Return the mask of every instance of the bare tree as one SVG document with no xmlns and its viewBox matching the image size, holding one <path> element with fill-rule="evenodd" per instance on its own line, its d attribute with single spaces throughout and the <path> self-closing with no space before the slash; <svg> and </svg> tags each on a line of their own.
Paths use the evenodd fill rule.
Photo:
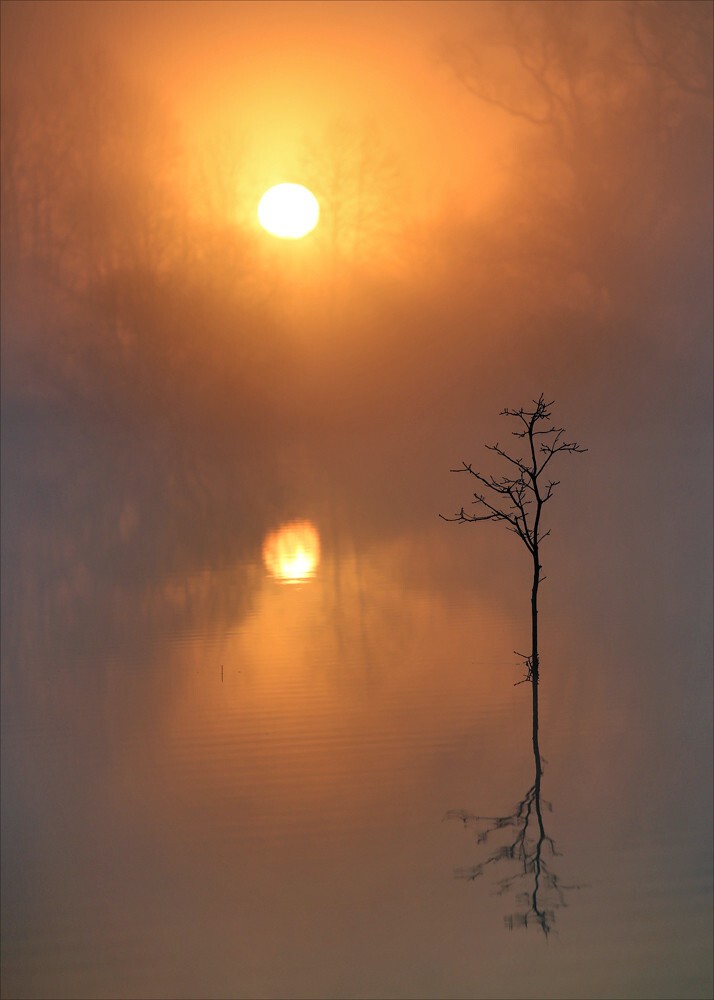
<svg viewBox="0 0 714 1000">
<path fill-rule="evenodd" d="M 520 428 L 510 433 L 525 445 L 526 457 L 509 455 L 498 442 L 485 446 L 509 463 L 509 473 L 500 476 L 484 475 L 465 462 L 452 472 L 465 472 L 474 477 L 486 490 L 474 493 L 475 513 L 467 513 L 464 507 L 453 517 L 439 516 L 448 521 L 470 522 L 489 521 L 504 522 L 509 530 L 517 534 L 531 555 L 533 567 L 531 598 L 532 640 L 530 656 L 523 654 L 527 672 L 523 681 L 531 681 L 533 698 L 533 740 L 538 772 L 541 768 L 538 741 L 538 692 L 539 670 L 538 639 L 538 594 L 540 583 L 544 580 L 540 558 L 540 545 L 551 532 L 541 527 L 543 506 L 550 500 L 560 481 L 547 478 L 543 475 L 554 457 L 562 453 L 581 453 L 587 450 L 577 443 L 564 440 L 564 429 L 550 423 L 553 401 L 547 402 L 542 393 L 533 403 L 534 408 L 504 409 L 501 415 L 516 418 Z"/>
<path fill-rule="evenodd" d="M 395 252 L 397 235 L 401 232 L 403 221 L 397 207 L 404 201 L 400 194 L 404 186 L 401 165 L 376 126 L 372 122 L 353 123 L 344 120 L 332 122 L 318 140 L 307 142 L 302 160 L 303 175 L 320 202 L 324 216 L 321 225 L 327 235 L 333 260 L 367 261 L 375 252 Z"/>
<path fill-rule="evenodd" d="M 714 90 L 713 66 L 711 49 L 714 30 L 714 8 L 711 3 L 703 3 L 699 0 L 680 0 L 676 3 L 660 0 L 644 4 L 635 0 L 629 0 L 625 5 L 625 14 L 634 51 L 644 66 L 684 93 L 710 99 Z"/>
<path fill-rule="evenodd" d="M 456 871 L 458 877 L 473 880 L 482 875 L 489 865 L 504 861 L 518 863 L 515 873 L 500 879 L 497 892 L 505 895 L 520 879 L 533 880 L 530 888 L 521 894 L 524 909 L 506 918 L 508 929 L 536 924 L 547 937 L 552 928 L 556 909 L 565 905 L 564 890 L 581 887 L 563 884 L 549 866 L 546 850 L 552 858 L 558 855 L 553 839 L 546 834 L 542 807 L 553 808 L 541 795 L 542 760 L 539 747 L 538 698 L 539 668 L 538 639 L 538 590 L 543 577 L 539 546 L 551 532 L 542 528 L 542 508 L 553 495 L 559 481 L 542 475 L 555 456 L 562 453 L 582 453 L 588 450 L 576 442 L 564 440 L 565 430 L 551 423 L 551 402 L 542 394 L 533 403 L 533 408 L 504 409 L 501 414 L 518 420 L 518 428 L 510 433 L 524 445 L 525 457 L 511 455 L 497 442 L 486 447 L 510 464 L 508 473 L 500 476 L 482 474 L 465 462 L 452 472 L 467 472 L 484 488 L 474 493 L 475 513 L 468 513 L 463 506 L 453 518 L 440 515 L 446 521 L 470 522 L 489 521 L 502 522 L 521 539 L 531 556 L 533 567 L 531 598 L 532 642 L 530 655 L 517 654 L 525 658 L 526 676 L 516 683 L 530 682 L 532 689 L 532 740 L 535 768 L 534 782 L 509 816 L 483 816 L 451 809 L 444 818 L 461 820 L 465 827 L 476 828 L 478 844 L 484 843 L 500 830 L 511 829 L 514 836 L 478 865 Z"/>
<path fill-rule="evenodd" d="M 479 101 L 519 122 L 528 154 L 516 160 L 526 194 L 519 210 L 531 217 L 532 261 L 546 262 L 546 276 L 557 262 L 560 283 L 565 266 L 575 287 L 603 308 L 632 301 L 634 280 L 646 275 L 641 247 L 648 244 L 650 261 L 656 248 L 671 248 L 670 229 L 690 200 L 698 163 L 709 186 L 708 149 L 701 137 L 711 132 L 712 62 L 712 4 L 699 1 L 657 2 L 564 3 L 556 1 L 505 0 L 476 6 L 474 32 L 444 42 L 440 53 L 462 85 Z"/>
</svg>

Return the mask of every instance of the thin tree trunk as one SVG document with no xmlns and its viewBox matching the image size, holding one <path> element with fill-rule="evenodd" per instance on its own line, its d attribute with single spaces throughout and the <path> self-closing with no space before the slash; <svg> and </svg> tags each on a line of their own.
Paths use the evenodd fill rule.
<svg viewBox="0 0 714 1000">
<path fill-rule="evenodd" d="M 532 622 L 531 676 L 533 717 L 533 745 L 538 776 L 541 772 L 538 730 L 538 695 L 539 673 L 538 642 L 538 614 L 537 601 L 540 578 L 540 568 L 538 556 L 537 544 L 533 552 L 534 570 L 531 600 Z"/>
</svg>

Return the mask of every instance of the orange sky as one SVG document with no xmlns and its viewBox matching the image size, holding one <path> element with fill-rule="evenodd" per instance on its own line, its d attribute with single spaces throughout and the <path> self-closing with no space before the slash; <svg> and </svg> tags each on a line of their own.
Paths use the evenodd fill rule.
<svg viewBox="0 0 714 1000">
<path fill-rule="evenodd" d="M 356 126 L 366 121 L 376 126 L 384 142 L 406 164 L 404 196 L 415 219 L 432 216 L 448 204 L 457 212 L 483 203 L 499 184 L 498 162 L 509 126 L 471 97 L 437 58 L 438 39 L 470 31 L 476 7 L 481 20 L 488 5 L 451 2 L 432 3 L 409 0 L 320 2 L 243 0 L 239 3 L 185 0 L 179 3 L 104 0 L 100 3 L 37 4 L 24 15 L 32 25 L 31 33 L 46 30 L 48 41 L 59 32 L 68 35 L 62 58 L 73 45 L 104 48 L 123 65 L 161 91 L 185 127 L 188 140 L 197 144 L 238 136 L 250 162 L 243 175 L 250 199 L 274 181 L 292 178 L 306 141 L 318 139 L 329 124 L 340 120 Z"/>
</svg>

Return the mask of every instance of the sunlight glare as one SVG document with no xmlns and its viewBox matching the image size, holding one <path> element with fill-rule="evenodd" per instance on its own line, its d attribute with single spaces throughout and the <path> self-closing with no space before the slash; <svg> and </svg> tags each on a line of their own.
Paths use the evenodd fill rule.
<svg viewBox="0 0 714 1000">
<path fill-rule="evenodd" d="M 261 225 L 270 234 L 282 239 L 301 239 L 316 227 L 319 217 L 319 205 L 313 194 L 303 185 L 291 183 L 281 183 L 269 189 L 262 197 L 258 206 L 258 218 Z"/>
<path fill-rule="evenodd" d="M 263 546 L 263 559 L 267 569 L 277 580 L 284 582 L 300 582 L 311 578 L 315 575 L 320 555 L 320 545 L 319 536 L 313 524 L 308 521 L 294 521 L 286 524 L 266 536 Z"/>
</svg>

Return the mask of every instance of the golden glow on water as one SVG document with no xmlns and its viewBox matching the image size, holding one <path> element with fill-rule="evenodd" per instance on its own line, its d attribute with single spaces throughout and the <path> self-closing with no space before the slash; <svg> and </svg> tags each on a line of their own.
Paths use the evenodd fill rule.
<svg viewBox="0 0 714 1000">
<path fill-rule="evenodd" d="M 263 560 L 268 571 L 277 579 L 283 582 L 300 582 L 311 578 L 315 575 L 320 557 L 320 542 L 318 533 L 311 521 L 291 521 L 266 536 L 263 545 Z"/>
<path fill-rule="evenodd" d="M 235 830 L 266 843 L 285 837 L 284 815 L 290 816 L 291 836 L 304 838 L 311 855 L 320 829 L 339 829 L 350 838 L 367 822 L 380 826 L 395 807 L 394 781 L 407 780 L 412 768 L 429 769 L 434 746 L 457 744 L 472 724 L 477 705 L 491 706 L 480 718 L 478 753 L 486 771 L 478 786 L 485 797 L 490 774 L 495 785 L 490 798 L 496 799 L 498 784 L 519 761 L 517 754 L 507 755 L 498 740 L 504 710 L 528 720 L 529 703 L 513 685 L 513 670 L 508 670 L 511 622 L 501 611 L 482 600 L 448 601 L 426 587 L 407 585 L 405 571 L 411 546 L 397 543 L 343 555 L 338 563 L 323 553 L 320 572 L 308 587 L 282 587 L 265 577 L 255 595 L 248 615 L 209 628 L 216 641 L 206 661 L 206 628 L 183 643 L 174 663 L 175 692 L 155 729 L 154 756 L 161 774 L 162 797 L 152 799 L 152 808 L 182 824 L 209 823 L 214 830 L 214 848 L 235 850 Z M 265 539 L 273 545 L 307 523 L 287 524 Z M 479 656 L 463 655 L 476 627 L 479 637 Z M 441 773 L 436 786 L 441 797 L 449 780 Z M 214 580 L 218 588 L 231 588 L 228 577 Z M 491 747 L 500 764 L 489 768 Z"/>
</svg>

